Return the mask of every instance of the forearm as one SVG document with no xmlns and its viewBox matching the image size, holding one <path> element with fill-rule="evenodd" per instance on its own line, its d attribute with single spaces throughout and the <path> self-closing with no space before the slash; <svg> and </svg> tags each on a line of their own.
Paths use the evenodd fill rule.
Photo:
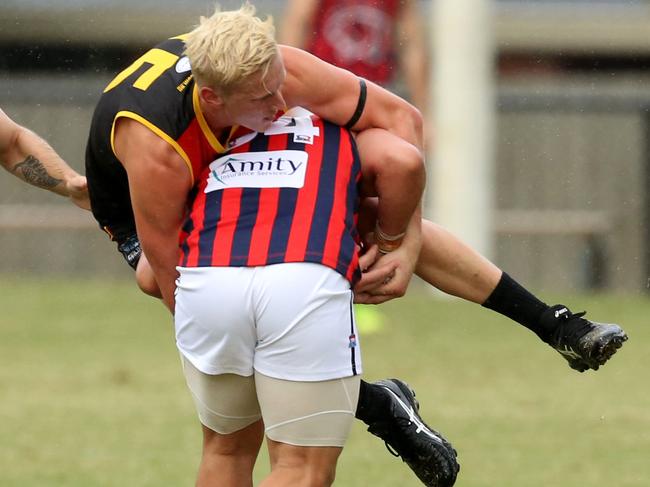
<svg viewBox="0 0 650 487">
<path fill-rule="evenodd" d="M 173 314 L 175 303 L 174 299 L 175 283 L 178 274 L 176 270 L 180 254 L 178 242 L 178 238 L 183 221 L 186 195 L 181 191 L 174 191 L 173 184 L 168 185 L 169 181 L 164 181 L 162 176 L 154 187 L 148 187 L 146 181 L 139 181 L 135 187 L 131 182 L 131 192 L 137 231 L 142 248 L 159 289 L 163 301 Z"/>
<path fill-rule="evenodd" d="M 412 271 L 417 267 L 418 257 L 422 251 L 422 246 L 424 242 L 421 222 L 422 220 L 421 204 L 418 204 L 415 209 L 412 215 L 403 241 L 401 246 L 407 255 L 411 256 L 410 259 L 412 263 L 411 269 Z"/>
<path fill-rule="evenodd" d="M 144 254 L 152 270 L 162 298 L 163 302 L 173 314 L 175 305 L 174 295 L 175 291 L 175 282 L 178 275 L 176 268 L 179 256 L 178 246 L 176 238 L 171 238 L 163 233 L 156 235 L 145 230 L 143 233 L 146 237 L 140 239 Z"/>
<path fill-rule="evenodd" d="M 69 167 L 47 143 L 37 135 L 24 127 L 20 127 L 17 131 L 13 144 L 6 154 L 4 162 L 6 169 L 20 179 L 31 185 L 48 190 L 63 196 L 70 196 L 67 183 L 72 179 L 80 175 Z"/>
<path fill-rule="evenodd" d="M 363 304 L 379 304 L 395 298 L 403 296 L 406 292 L 416 264 L 422 243 L 421 234 L 421 211 L 419 205 L 412 217 L 405 237 L 400 247 L 393 251 L 383 255 L 371 265 L 366 261 L 363 266 L 364 270 L 361 281 L 355 287 L 355 302 Z M 371 252 L 376 248 L 372 247 Z"/>
<path fill-rule="evenodd" d="M 492 263 L 445 229 L 427 220 L 422 220 L 422 247 L 415 271 L 417 275 L 430 284 L 444 292 L 482 305 L 495 288 L 503 272 Z"/>
</svg>

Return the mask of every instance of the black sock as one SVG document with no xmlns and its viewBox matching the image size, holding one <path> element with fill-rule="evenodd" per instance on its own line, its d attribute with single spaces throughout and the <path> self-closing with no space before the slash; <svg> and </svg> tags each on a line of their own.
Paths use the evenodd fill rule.
<svg viewBox="0 0 650 487">
<path fill-rule="evenodd" d="M 390 404 L 384 404 L 388 401 L 386 395 L 382 393 L 376 393 L 374 388 L 379 387 L 368 383 L 361 379 L 360 385 L 359 396 L 356 414 L 356 418 L 361 420 L 368 425 L 378 420 L 381 420 L 385 415 L 386 408 Z"/>
<path fill-rule="evenodd" d="M 546 331 L 541 327 L 540 318 L 543 312 L 547 310 L 549 306 L 538 299 L 514 280 L 507 273 L 503 272 L 500 281 L 487 299 L 482 305 L 487 308 L 506 316 L 534 332 L 544 341 L 546 337 Z"/>
</svg>

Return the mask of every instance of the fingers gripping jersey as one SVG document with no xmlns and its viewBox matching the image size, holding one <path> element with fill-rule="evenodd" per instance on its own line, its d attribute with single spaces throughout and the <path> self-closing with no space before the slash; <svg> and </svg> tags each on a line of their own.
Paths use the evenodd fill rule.
<svg viewBox="0 0 650 487">
<path fill-rule="evenodd" d="M 274 123 L 266 133 L 251 134 L 232 141 L 234 148 L 214 161 L 201 173 L 194 195 L 190 214 L 184 228 L 185 236 L 182 242 L 180 265 L 184 267 L 225 266 L 258 266 L 286 262 L 309 262 L 322 264 L 333 268 L 353 283 L 359 278 L 356 230 L 360 165 L 356 147 L 348 130 L 311 116 L 293 117 L 289 112 Z"/>
<path fill-rule="evenodd" d="M 113 151 L 113 135 L 116 121 L 123 117 L 134 119 L 143 124 L 171 145 L 184 160 L 193 177 L 224 148 L 208 127 L 198 105 L 198 96 L 190 70 L 188 59 L 183 55 L 184 47 L 183 35 L 165 41 L 144 54 L 109 83 L 99 101 L 93 116 L 86 151 L 86 171 L 93 214 L 102 228 L 118 240 L 136 232 L 126 173 Z"/>
</svg>

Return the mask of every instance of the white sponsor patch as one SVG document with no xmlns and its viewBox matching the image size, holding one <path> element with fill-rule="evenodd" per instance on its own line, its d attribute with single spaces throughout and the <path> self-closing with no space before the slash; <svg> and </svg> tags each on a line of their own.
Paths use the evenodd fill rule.
<svg viewBox="0 0 650 487">
<path fill-rule="evenodd" d="M 310 116 L 306 116 L 302 114 L 298 116 L 292 116 L 287 113 L 279 118 L 265 131 L 265 135 L 271 135 L 288 133 L 293 135 L 294 142 L 298 143 L 313 144 L 313 138 L 320 135 L 320 131 L 319 127 L 314 126 Z"/>
<path fill-rule="evenodd" d="M 301 151 L 289 150 L 281 151 L 251 152 L 225 155 L 212 162 L 209 167 L 210 171 L 205 193 L 231 188 L 259 188 L 288 187 L 299 188 L 303 187 L 308 159 L 308 153 Z"/>
<path fill-rule="evenodd" d="M 187 72 L 191 70 L 191 67 L 189 59 L 187 56 L 183 56 L 185 57 L 180 58 L 175 67 L 176 72 L 180 74 L 181 73 Z"/>
<path fill-rule="evenodd" d="M 320 128 L 313 125 L 312 114 L 304 109 L 297 107 L 289 110 L 283 115 L 273 122 L 264 133 L 264 135 L 292 134 L 294 143 L 313 144 L 314 138 L 320 135 Z M 250 141 L 257 136 L 258 132 L 250 132 L 228 142 L 227 148 L 229 150 L 242 145 Z"/>
</svg>

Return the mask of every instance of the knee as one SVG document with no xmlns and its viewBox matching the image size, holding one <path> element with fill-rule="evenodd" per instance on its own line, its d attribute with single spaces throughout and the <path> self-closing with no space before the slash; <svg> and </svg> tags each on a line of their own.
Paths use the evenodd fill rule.
<svg viewBox="0 0 650 487">
<path fill-rule="evenodd" d="M 318 471 L 314 473 L 314 481 L 310 486 L 317 487 L 327 487 L 331 486 L 334 482 L 336 474 L 335 466 L 327 469 Z"/>
<path fill-rule="evenodd" d="M 308 487 L 329 487 L 334 483 L 336 472 L 335 466 L 327 465 L 329 466 L 317 466 L 319 467 L 309 466 L 304 473 L 304 478 L 306 479 L 305 486 Z"/>
<path fill-rule="evenodd" d="M 288 479 L 294 479 L 302 487 L 330 487 L 335 481 L 337 461 L 342 448 L 335 447 L 297 447 L 269 440 L 271 457 L 271 470 L 281 478 Z"/>
<path fill-rule="evenodd" d="M 304 463 L 299 465 L 295 464 L 289 465 L 280 463 L 273 466 L 271 468 L 280 471 L 291 472 L 281 477 L 288 479 L 294 479 L 302 487 L 330 487 L 334 482 L 336 474 L 336 466 L 315 465 L 308 463 Z"/>
<path fill-rule="evenodd" d="M 401 193 L 403 197 L 414 200 L 419 200 L 423 193 L 426 182 L 426 172 L 423 154 L 414 146 L 402 141 L 391 146 L 391 150 L 385 152 L 382 156 L 383 162 L 376 167 L 374 179 L 367 181 L 365 174 L 362 179 L 365 188 L 371 187 L 371 191 L 366 190 L 367 195 L 376 195 L 382 197 L 388 191 L 394 192 L 396 187 L 409 189 L 406 193 Z"/>
<path fill-rule="evenodd" d="M 425 161 L 422 152 L 412 145 L 407 143 L 402 143 L 397 147 L 395 151 L 391 151 L 389 156 L 390 160 L 387 166 L 394 174 L 399 176 L 401 180 L 410 183 L 409 191 L 422 191 L 425 185 L 426 177 Z"/>
<path fill-rule="evenodd" d="M 213 460 L 226 458 L 237 459 L 245 463 L 250 459 L 253 459 L 253 463 L 259 451 L 263 436 L 263 423 L 259 421 L 243 429 L 231 434 L 223 434 L 217 433 L 202 424 L 203 438 L 203 457 L 207 460 L 213 459 Z"/>
<path fill-rule="evenodd" d="M 261 444 L 261 435 L 263 428 L 260 424 L 229 435 L 221 435 L 203 426 L 203 448 L 196 485 L 199 487 L 215 485 L 216 478 L 220 485 L 252 485 L 252 476 L 258 450 Z"/>
</svg>

